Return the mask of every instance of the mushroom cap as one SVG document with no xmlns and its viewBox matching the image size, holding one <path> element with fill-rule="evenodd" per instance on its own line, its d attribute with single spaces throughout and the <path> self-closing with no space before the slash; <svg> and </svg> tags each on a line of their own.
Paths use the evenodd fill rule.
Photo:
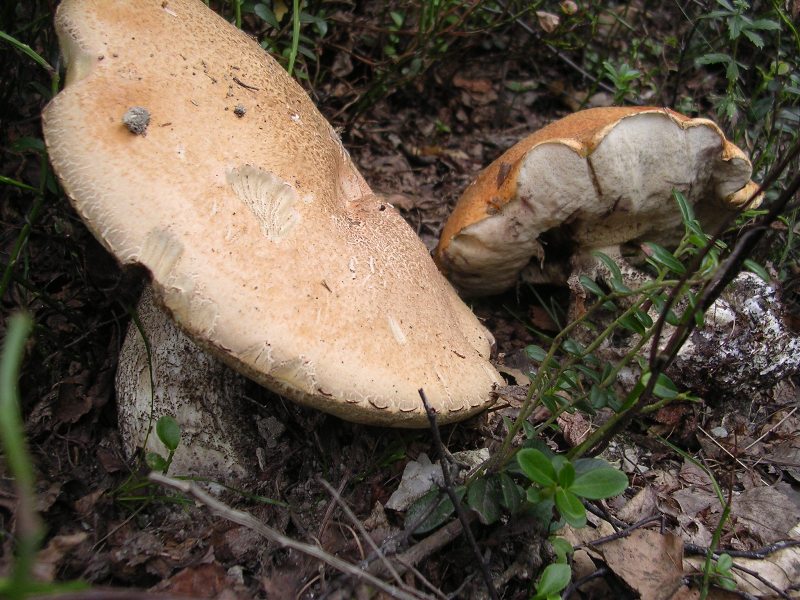
<svg viewBox="0 0 800 600">
<path fill-rule="evenodd" d="M 727 212 L 740 208 L 758 187 L 749 180 L 753 166 L 744 153 L 727 140 L 717 125 L 708 119 L 693 119 L 661 107 L 607 107 L 577 112 L 542 128 L 509 149 L 482 172 L 465 191 L 443 229 L 435 257 L 442 271 L 465 293 L 475 295 L 498 293 L 512 286 L 522 270 L 528 268 L 534 281 L 564 284 L 568 274 L 564 269 L 569 257 L 590 250 L 647 240 L 668 245 L 680 238 L 682 232 L 681 215 L 672 198 L 672 190 L 680 190 L 695 207 L 696 215 L 707 228 L 721 221 Z"/>
<path fill-rule="evenodd" d="M 50 158 L 66 192 L 89 228 L 123 264 L 140 263 L 151 271 L 156 299 L 192 339 L 244 374 L 287 397 L 353 421 L 394 426 L 424 427 L 428 424 L 417 390 L 423 387 L 443 423 L 464 418 L 488 406 L 492 386 L 501 379 L 488 360 L 493 340 L 436 269 L 425 247 L 392 206 L 373 194 L 354 166 L 336 134 L 305 93 L 259 45 L 197 0 L 64 0 L 55 21 L 67 67 L 66 88 L 45 109 L 42 122 Z"/>
</svg>

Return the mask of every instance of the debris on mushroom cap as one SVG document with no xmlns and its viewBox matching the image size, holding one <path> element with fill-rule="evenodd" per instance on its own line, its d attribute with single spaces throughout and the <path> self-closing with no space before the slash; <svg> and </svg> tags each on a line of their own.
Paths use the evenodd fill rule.
<svg viewBox="0 0 800 600">
<path fill-rule="evenodd" d="M 439 266 L 464 294 L 479 295 L 498 293 L 512 286 L 522 270 L 532 282 L 565 283 L 569 274 L 569 258 L 587 251 L 645 240 L 670 245 L 682 234 L 681 215 L 672 197 L 673 189 L 682 192 L 695 207 L 697 218 L 708 228 L 721 221 L 727 211 L 736 210 L 749 200 L 758 186 L 749 180 L 753 167 L 743 152 L 725 138 L 718 126 L 706 119 L 692 119 L 668 109 L 641 107 L 611 107 L 584 110 L 552 123 L 518 143 L 480 173 L 464 193 L 444 227 L 435 255 Z"/>
<path fill-rule="evenodd" d="M 295 400 L 358 422 L 423 428 L 428 424 L 417 391 L 423 387 L 444 423 L 466 417 L 488 406 L 492 386 L 501 379 L 488 360 L 492 339 L 438 271 L 421 242 L 394 209 L 374 195 L 352 163 L 335 132 L 299 86 L 254 41 L 196 0 L 141 0 L 63 0 L 55 21 L 67 67 L 67 87 L 47 107 L 42 118 L 50 158 L 67 194 L 91 230 L 124 263 L 141 263 L 151 270 L 156 299 L 194 340 L 254 380 Z M 146 136 L 131 136 L 119 117 L 131 106 L 147 107 L 151 121 Z M 236 117 L 230 106 L 247 106 L 246 118 Z"/>
</svg>

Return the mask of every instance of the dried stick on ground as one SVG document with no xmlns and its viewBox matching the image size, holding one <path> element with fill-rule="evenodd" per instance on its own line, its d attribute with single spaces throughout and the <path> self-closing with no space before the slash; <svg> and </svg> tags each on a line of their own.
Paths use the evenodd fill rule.
<svg viewBox="0 0 800 600">
<path fill-rule="evenodd" d="M 420 596 L 403 591 L 379 579 L 373 575 L 345 561 L 326 552 L 319 547 L 295 540 L 284 535 L 260 521 L 248 513 L 234 509 L 210 495 L 192 482 L 174 479 L 159 473 L 152 472 L 149 476 L 150 480 L 163 486 L 180 492 L 191 497 L 208 508 L 215 514 L 247 528 L 261 535 L 267 539 L 285 548 L 289 548 L 321 561 L 340 571 L 372 585 L 392 597 L 401 600 L 420 600 Z"/>
<path fill-rule="evenodd" d="M 800 540 L 794 539 L 780 541 L 757 549 L 747 551 L 730 549 L 724 549 L 718 548 L 714 554 L 725 553 L 735 558 L 737 557 L 753 559 L 762 559 L 767 557 L 771 554 L 786 548 L 800 546 Z M 709 549 L 706 547 L 688 543 L 683 546 L 686 553 L 692 555 L 705 555 Z"/>
<path fill-rule="evenodd" d="M 431 408 L 423 389 L 419 389 L 419 394 L 423 403 L 429 422 L 435 445 L 439 456 L 445 484 L 445 489 L 463 526 L 463 531 L 476 557 L 489 595 L 494 600 L 499 600 L 494 585 L 491 574 L 485 562 L 469 525 L 469 521 L 454 488 L 450 472 L 450 465 L 447 459 L 447 451 L 442 441 L 436 420 L 436 412 Z"/>
<path fill-rule="evenodd" d="M 340 490 L 336 490 L 330 483 L 318 475 L 317 480 L 328 492 L 332 498 L 358 530 L 360 534 L 374 552 L 383 563 L 387 570 L 401 588 L 405 588 L 406 584 L 402 580 L 399 573 L 395 569 L 366 530 L 361 522 L 342 499 Z"/>
<path fill-rule="evenodd" d="M 407 567 L 416 565 L 460 536 L 463 530 L 463 526 L 461 521 L 456 520 L 443 527 L 402 553 L 396 556 L 395 560 L 404 566 L 396 568 L 400 575 L 404 573 Z M 386 574 L 384 565 L 379 562 L 375 562 L 368 567 L 368 572 L 377 575 L 382 575 Z M 468 523 L 474 519 L 468 515 Z"/>
</svg>

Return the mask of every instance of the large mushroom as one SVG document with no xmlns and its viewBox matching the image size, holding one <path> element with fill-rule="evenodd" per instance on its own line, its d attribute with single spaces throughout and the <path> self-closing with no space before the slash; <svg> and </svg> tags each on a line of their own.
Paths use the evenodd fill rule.
<svg viewBox="0 0 800 600">
<path fill-rule="evenodd" d="M 428 424 L 417 390 L 422 387 L 444 423 L 474 415 L 489 404 L 491 387 L 501 379 L 488 360 L 492 339 L 438 271 L 425 248 L 394 208 L 372 192 L 353 164 L 333 129 L 303 91 L 259 45 L 197 0 L 63 0 L 55 21 L 67 68 L 66 87 L 47 107 L 42 118 L 50 159 L 71 202 L 100 241 L 124 264 L 141 263 L 151 272 L 155 300 L 195 342 L 255 381 L 296 401 L 359 423 L 422 428 Z"/>
<path fill-rule="evenodd" d="M 682 230 L 680 213 L 672 199 L 672 190 L 681 191 L 694 206 L 699 221 L 711 228 L 750 199 L 757 186 L 750 179 L 752 165 L 743 152 L 727 140 L 717 125 L 706 119 L 692 119 L 668 109 L 649 107 L 613 107 L 584 110 L 552 123 L 516 144 L 480 173 L 460 199 L 443 230 L 435 255 L 439 266 L 464 294 L 479 296 L 499 293 L 514 285 L 521 273 L 529 282 L 564 284 L 592 250 L 613 249 L 645 240 L 668 245 L 679 239 Z"/>
</svg>

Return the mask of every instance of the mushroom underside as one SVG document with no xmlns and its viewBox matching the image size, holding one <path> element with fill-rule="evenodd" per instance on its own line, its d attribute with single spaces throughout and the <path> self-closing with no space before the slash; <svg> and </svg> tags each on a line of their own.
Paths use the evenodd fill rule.
<svg viewBox="0 0 800 600">
<path fill-rule="evenodd" d="M 600 139 L 592 146 L 562 139 L 544 140 L 526 151 L 513 163 L 506 165 L 502 156 L 473 183 L 475 191 L 488 187 L 490 191 L 477 193 L 468 189 L 451 219 L 459 218 L 460 204 L 471 204 L 460 211 L 474 214 L 456 231 L 443 236 L 437 254 L 440 265 L 454 284 L 466 295 L 492 295 L 512 287 L 523 270 L 529 280 L 544 283 L 565 283 L 570 275 L 572 256 L 588 255 L 594 250 L 648 241 L 670 246 L 678 241 L 683 232 L 681 213 L 672 195 L 676 192 L 682 193 L 705 228 L 714 229 L 742 200 L 736 193 L 747 188 L 752 167 L 740 151 L 731 155 L 730 145 L 710 122 L 689 126 L 665 111 L 656 109 L 619 120 L 596 136 Z M 500 205 L 480 194 L 501 193 L 509 185 L 515 188 L 507 203 Z M 498 182 L 488 186 L 482 179 L 497 176 Z M 474 206 L 488 201 L 485 213 Z M 515 182 L 509 184 L 500 178 L 504 175 Z"/>
</svg>

